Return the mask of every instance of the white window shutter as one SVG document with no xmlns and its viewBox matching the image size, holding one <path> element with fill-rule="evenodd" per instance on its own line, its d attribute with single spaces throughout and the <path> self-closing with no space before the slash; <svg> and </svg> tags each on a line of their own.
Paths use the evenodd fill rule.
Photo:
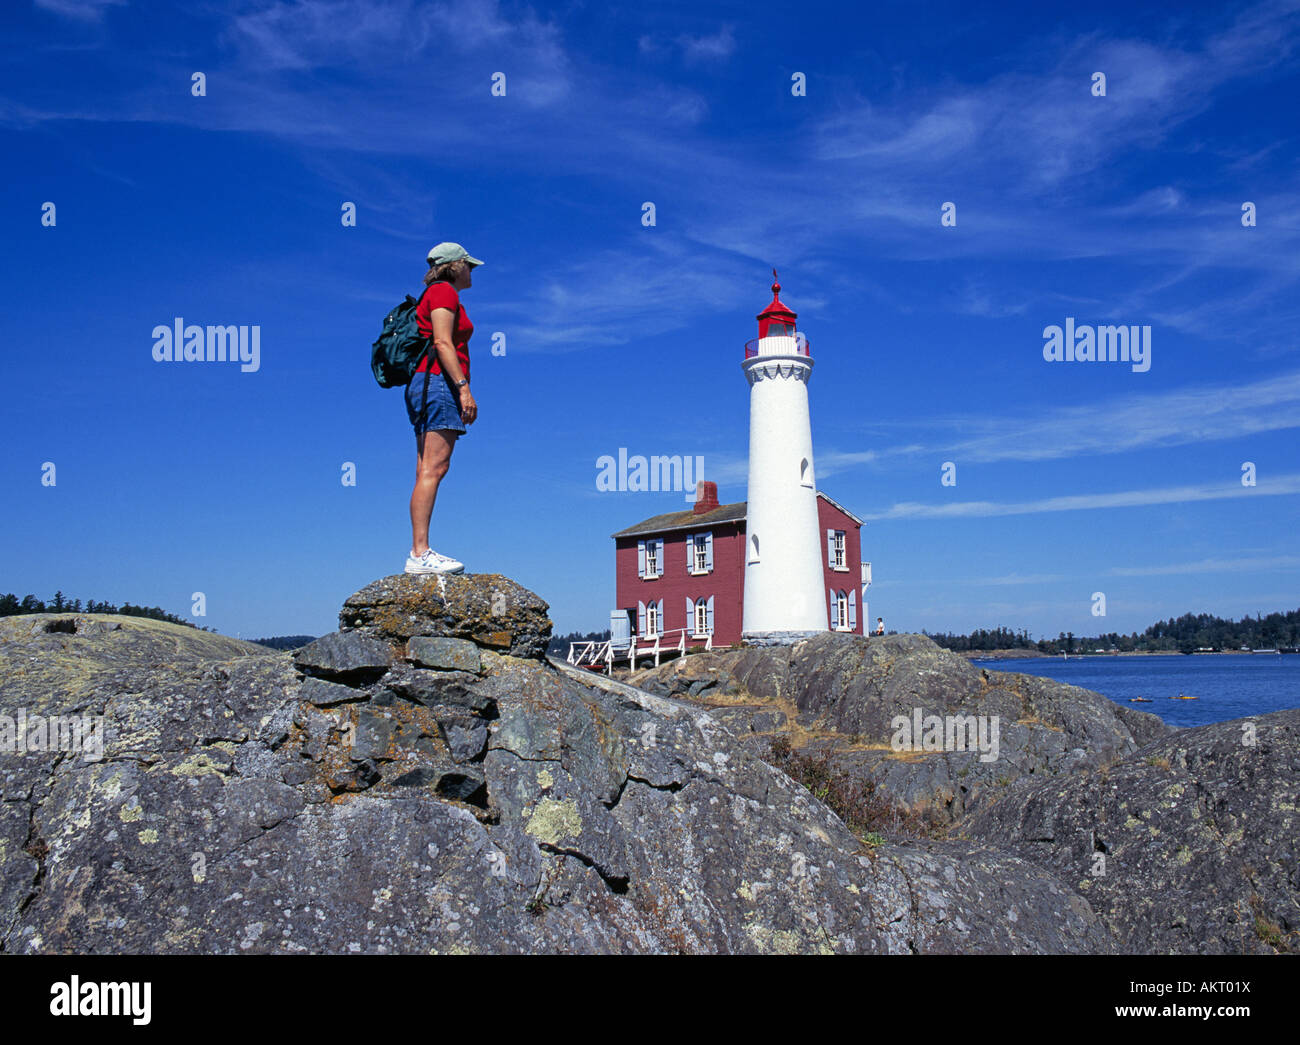
<svg viewBox="0 0 1300 1045">
<path fill-rule="evenodd" d="M 647 616 L 646 605 L 643 601 L 638 601 L 638 636 L 645 636 L 646 632 Z"/>
<path fill-rule="evenodd" d="M 857 604 L 856 590 L 849 590 L 848 597 L 849 629 L 852 631 L 856 630 L 857 622 L 856 602 Z"/>
<path fill-rule="evenodd" d="M 689 595 L 686 599 L 687 627 L 692 633 L 694 630 L 695 601 Z"/>
<path fill-rule="evenodd" d="M 643 540 L 638 542 L 638 576 L 643 579 L 645 578 L 646 568 L 646 542 Z"/>
<path fill-rule="evenodd" d="M 706 604 L 707 622 L 707 633 L 712 634 L 714 630 L 714 596 L 709 596 Z"/>
<path fill-rule="evenodd" d="M 713 571 L 713 544 L 712 533 L 710 532 L 705 535 L 706 546 L 705 551 L 706 570 Z"/>
<path fill-rule="evenodd" d="M 687 533 L 686 538 L 687 568 L 689 573 L 694 570 L 694 543 L 695 535 Z"/>
<path fill-rule="evenodd" d="M 835 558 L 835 532 L 832 530 L 827 530 L 827 556 L 826 561 L 828 566 L 834 566 Z"/>
<path fill-rule="evenodd" d="M 835 630 L 839 625 L 838 614 L 838 602 L 836 592 L 832 590 L 829 594 L 830 618 L 830 627 Z"/>
</svg>

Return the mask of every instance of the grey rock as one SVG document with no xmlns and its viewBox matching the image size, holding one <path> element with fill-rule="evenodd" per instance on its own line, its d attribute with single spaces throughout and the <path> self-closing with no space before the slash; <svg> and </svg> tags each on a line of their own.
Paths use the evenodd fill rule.
<svg viewBox="0 0 1300 1045">
<path fill-rule="evenodd" d="M 787 725 L 787 715 L 782 711 L 760 705 L 728 705 L 710 707 L 709 712 L 712 718 L 726 726 L 738 735 L 753 733 L 767 734 L 772 733 Z"/>
<path fill-rule="evenodd" d="M 302 648 L 293 655 L 294 663 L 301 669 L 311 674 L 335 679 L 358 680 L 377 678 L 385 672 L 393 660 L 391 648 L 387 643 L 362 635 L 343 632 L 335 632 L 322 637 Z"/>
<path fill-rule="evenodd" d="M 345 703 L 366 700 L 366 694 L 351 687 L 313 677 L 308 677 L 303 680 L 299 695 L 301 699 L 320 707 L 330 707 Z"/>
<path fill-rule="evenodd" d="M 423 668 L 465 671 L 475 673 L 481 672 L 481 657 L 477 646 L 468 640 L 423 636 L 415 636 L 410 639 L 407 646 L 407 657 Z"/>
<path fill-rule="evenodd" d="M 481 680 L 470 673 L 410 668 L 400 664 L 383 677 L 379 687 L 403 699 L 429 707 L 445 706 L 469 709 L 481 714 L 490 715 L 495 713 L 494 688 L 490 680 Z"/>
<path fill-rule="evenodd" d="M 1295 763 L 1300 747 L 1300 710 L 1287 711 L 1179 731 L 1103 768 L 1091 768 L 1069 779 L 1023 780 L 997 802 L 979 806 L 960 827 L 964 837 L 1002 847 L 1044 867 L 1086 899 L 1125 952 L 1222 954 L 1294 952 L 1300 930 L 1300 818 L 1296 801 L 1300 788 Z"/>
<path fill-rule="evenodd" d="M 454 761 L 460 763 L 473 761 L 477 759 L 485 752 L 488 741 L 488 732 L 487 723 L 480 719 L 468 716 L 458 717 L 444 717 L 437 719 L 444 740 Z"/>
<path fill-rule="evenodd" d="M 353 760 L 363 762 L 368 760 L 383 761 L 390 761 L 390 752 L 396 736 L 397 726 L 393 720 L 369 711 L 360 711 L 357 716 L 352 750 L 349 755 Z"/>
<path fill-rule="evenodd" d="M 942 823 L 959 822 L 977 802 L 997 795 L 1022 776 L 1054 776 L 1104 765 L 1173 732 L 1155 716 L 1117 704 L 1096 693 L 1032 676 L 985 670 L 915 634 L 871 638 L 827 631 L 793 644 L 701 653 L 630 674 L 628 682 L 699 702 L 741 735 L 784 728 L 760 726 L 752 710 L 741 710 L 732 694 L 720 706 L 704 684 L 720 678 L 749 700 L 745 708 L 766 706 L 789 727 L 819 736 L 815 749 L 828 752 L 835 770 L 857 778 L 891 796 L 901 808 Z M 999 749 L 996 761 L 984 761 L 966 751 L 891 751 L 895 716 L 910 718 L 918 707 L 924 716 L 980 716 L 999 719 Z M 763 753 L 756 739 L 745 743 L 757 753 Z"/>
</svg>

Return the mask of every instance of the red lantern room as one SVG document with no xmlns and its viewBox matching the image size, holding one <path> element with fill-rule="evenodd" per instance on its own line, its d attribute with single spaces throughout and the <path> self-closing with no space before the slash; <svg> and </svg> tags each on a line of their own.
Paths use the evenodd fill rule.
<svg viewBox="0 0 1300 1045">
<path fill-rule="evenodd" d="M 764 311 L 758 314 L 760 338 L 771 336 L 792 336 L 796 333 L 795 321 L 797 315 L 779 300 L 780 285 L 777 281 L 777 273 L 775 267 L 773 271 L 774 281 L 772 285 L 773 299 Z"/>
<path fill-rule="evenodd" d="M 757 317 L 759 328 L 759 337 L 746 343 L 745 358 L 749 359 L 758 356 L 810 356 L 807 338 L 795 329 L 797 314 L 779 300 L 780 287 L 774 267 L 773 271 L 774 281 L 772 285 L 773 300 Z"/>
</svg>

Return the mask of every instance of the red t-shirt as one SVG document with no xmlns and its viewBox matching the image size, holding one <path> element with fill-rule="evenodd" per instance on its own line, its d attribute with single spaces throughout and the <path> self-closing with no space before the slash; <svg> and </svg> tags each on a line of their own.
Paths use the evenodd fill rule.
<svg viewBox="0 0 1300 1045">
<path fill-rule="evenodd" d="M 457 314 L 453 329 L 453 343 L 459 363 L 468 380 L 470 369 L 468 343 L 474 329 L 454 287 L 449 283 L 434 283 L 427 288 L 416 308 L 417 325 L 422 336 L 428 338 L 432 336 L 431 309 L 446 308 Z M 421 373 L 432 368 L 431 373 L 438 376 L 443 371 L 431 344 L 429 352 L 419 365 L 416 372 Z"/>
</svg>

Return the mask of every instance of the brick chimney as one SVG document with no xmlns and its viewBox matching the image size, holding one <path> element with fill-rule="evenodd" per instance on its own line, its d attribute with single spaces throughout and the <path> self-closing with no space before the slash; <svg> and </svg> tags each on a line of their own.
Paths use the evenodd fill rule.
<svg viewBox="0 0 1300 1045">
<path fill-rule="evenodd" d="M 697 485 L 697 499 L 693 507 L 693 513 L 698 515 L 713 511 L 719 507 L 716 483 L 711 481 L 700 481 Z"/>
</svg>

